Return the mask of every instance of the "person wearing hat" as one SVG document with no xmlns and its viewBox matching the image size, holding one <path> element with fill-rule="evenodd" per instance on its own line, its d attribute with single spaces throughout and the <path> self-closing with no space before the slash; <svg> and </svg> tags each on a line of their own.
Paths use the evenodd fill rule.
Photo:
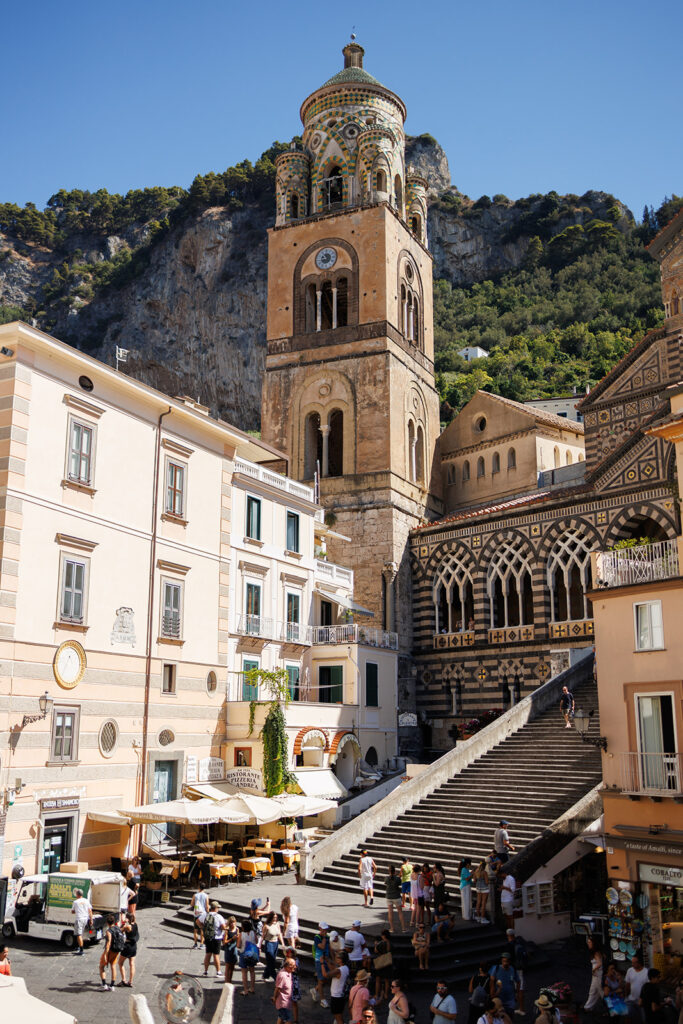
<svg viewBox="0 0 683 1024">
<path fill-rule="evenodd" d="M 547 995 L 542 995 L 533 1003 L 540 1011 L 536 1019 L 536 1024 L 555 1024 L 555 1015 L 553 1006 Z"/>
<path fill-rule="evenodd" d="M 345 947 L 343 938 L 340 935 L 338 931 L 334 930 L 329 932 L 329 945 L 331 954 L 343 951 Z"/>
<path fill-rule="evenodd" d="M 328 1008 L 329 1004 L 324 998 L 324 982 L 325 978 L 324 969 L 325 964 L 330 955 L 330 942 L 328 934 L 329 926 L 327 922 L 321 920 L 318 927 L 318 931 L 313 940 L 314 962 L 316 981 L 316 986 L 309 991 L 314 1002 L 319 1002 L 323 1008 Z"/>
<path fill-rule="evenodd" d="M 494 833 L 494 848 L 500 859 L 503 864 L 508 860 L 511 852 L 516 852 L 515 847 L 511 844 L 508 831 L 509 821 L 502 819 L 499 822 L 499 826 Z"/>
<path fill-rule="evenodd" d="M 432 1024 L 446 1024 L 457 1019 L 457 1006 L 454 997 L 448 993 L 448 987 L 446 981 L 442 979 L 437 982 L 436 993 L 432 999 L 430 1007 L 430 1014 L 432 1014 Z"/>
<path fill-rule="evenodd" d="M 512 964 L 509 952 L 502 952 L 500 963 L 492 967 L 489 973 L 490 977 L 490 999 L 499 998 L 508 1015 L 514 1014 L 517 1003 L 519 982 L 517 973 Z"/>
<path fill-rule="evenodd" d="M 506 1011 L 500 998 L 496 997 L 491 1000 L 494 1016 L 496 1020 L 502 1022 L 502 1024 L 512 1024 L 511 1018 Z"/>
<path fill-rule="evenodd" d="M 362 1011 L 370 1006 L 370 991 L 368 985 L 370 976 L 366 970 L 362 968 L 356 974 L 355 983 L 349 993 L 349 1007 L 351 1024 L 362 1024 Z"/>
<path fill-rule="evenodd" d="M 346 949 L 348 953 L 349 967 L 351 972 L 351 976 L 355 977 L 357 970 L 361 967 L 363 959 L 363 948 L 365 945 L 365 939 L 361 931 L 361 920 L 355 920 L 352 925 L 351 929 L 347 930 L 344 936 L 344 941 Z"/>
</svg>

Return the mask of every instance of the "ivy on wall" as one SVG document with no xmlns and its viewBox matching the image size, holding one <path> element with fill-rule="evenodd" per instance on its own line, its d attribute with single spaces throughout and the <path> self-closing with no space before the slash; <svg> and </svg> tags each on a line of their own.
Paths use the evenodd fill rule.
<svg viewBox="0 0 683 1024">
<path fill-rule="evenodd" d="M 250 701 L 248 736 L 252 736 L 255 725 L 256 708 L 260 706 L 268 708 L 260 734 L 263 745 L 263 776 L 266 796 L 271 797 L 279 794 L 296 785 L 296 780 L 288 768 L 288 745 L 283 707 L 288 704 L 290 697 L 288 676 L 285 670 L 281 668 L 271 671 L 259 668 L 254 668 L 245 673 L 249 685 L 257 688 L 259 684 L 270 693 L 272 700 L 268 702 Z"/>
</svg>

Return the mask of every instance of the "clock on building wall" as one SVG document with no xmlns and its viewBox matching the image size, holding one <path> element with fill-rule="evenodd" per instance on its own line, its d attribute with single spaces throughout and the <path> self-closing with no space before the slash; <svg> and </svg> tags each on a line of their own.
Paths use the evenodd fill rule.
<svg viewBox="0 0 683 1024">
<path fill-rule="evenodd" d="M 53 662 L 53 673 L 58 684 L 64 688 L 70 689 L 75 687 L 82 679 L 86 666 L 86 657 L 85 652 L 81 644 L 73 640 L 67 640 L 57 649 Z"/>
<path fill-rule="evenodd" d="M 330 247 L 325 247 L 318 251 L 315 260 L 316 264 L 319 269 L 324 270 L 332 268 L 335 264 L 337 260 L 337 254 L 334 248 Z"/>
</svg>

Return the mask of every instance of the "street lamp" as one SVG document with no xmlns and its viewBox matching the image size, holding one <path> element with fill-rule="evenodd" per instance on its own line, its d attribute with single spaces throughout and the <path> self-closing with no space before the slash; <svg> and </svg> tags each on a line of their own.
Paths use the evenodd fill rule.
<svg viewBox="0 0 683 1024">
<path fill-rule="evenodd" d="M 40 713 L 35 715 L 23 715 L 22 728 L 29 724 L 45 719 L 50 708 L 54 700 L 49 696 L 47 690 L 39 698 L 39 703 Z"/>
<path fill-rule="evenodd" d="M 596 738 L 588 736 L 588 731 L 592 715 L 582 710 L 577 710 L 574 715 L 574 723 L 579 736 L 583 742 L 595 746 L 604 751 L 608 750 L 606 737 L 600 736 Z"/>
</svg>

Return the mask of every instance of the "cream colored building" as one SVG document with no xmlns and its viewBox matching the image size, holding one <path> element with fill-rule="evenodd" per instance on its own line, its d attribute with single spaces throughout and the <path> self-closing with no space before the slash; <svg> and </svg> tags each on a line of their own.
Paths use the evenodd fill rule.
<svg viewBox="0 0 683 1024">
<path fill-rule="evenodd" d="M 332 742 L 341 730 L 354 730 L 352 738 L 336 744 L 356 761 L 373 744 L 382 763 L 395 751 L 395 653 L 377 650 L 385 729 L 360 730 L 380 717 L 379 709 L 365 709 L 360 681 L 370 649 L 359 642 L 334 647 L 321 624 L 329 613 L 320 595 L 327 584 L 333 623 L 351 603 L 352 573 L 316 557 L 314 526 L 319 531 L 317 555 L 324 554 L 325 528 L 311 490 L 272 470 L 283 465 L 282 453 L 207 414 L 207 410 L 188 399 L 171 399 L 25 324 L 0 325 L 0 505 L 2 516 L 0 567 L 0 794 L 6 814 L 0 818 L 2 873 L 20 863 L 27 872 L 78 859 L 100 867 L 144 837 L 88 816 L 179 795 L 185 782 L 219 781 L 234 764 L 234 747 L 247 742 L 242 694 L 234 688 L 248 653 L 262 664 L 284 663 L 319 687 L 319 660 L 343 664 L 343 700 L 318 707 L 319 689 L 291 704 L 292 740 L 305 724 L 324 725 Z M 243 620 L 248 581 L 265 583 L 256 638 Z M 249 536 L 245 518 L 249 494 L 261 501 L 263 542 Z"/>
</svg>

